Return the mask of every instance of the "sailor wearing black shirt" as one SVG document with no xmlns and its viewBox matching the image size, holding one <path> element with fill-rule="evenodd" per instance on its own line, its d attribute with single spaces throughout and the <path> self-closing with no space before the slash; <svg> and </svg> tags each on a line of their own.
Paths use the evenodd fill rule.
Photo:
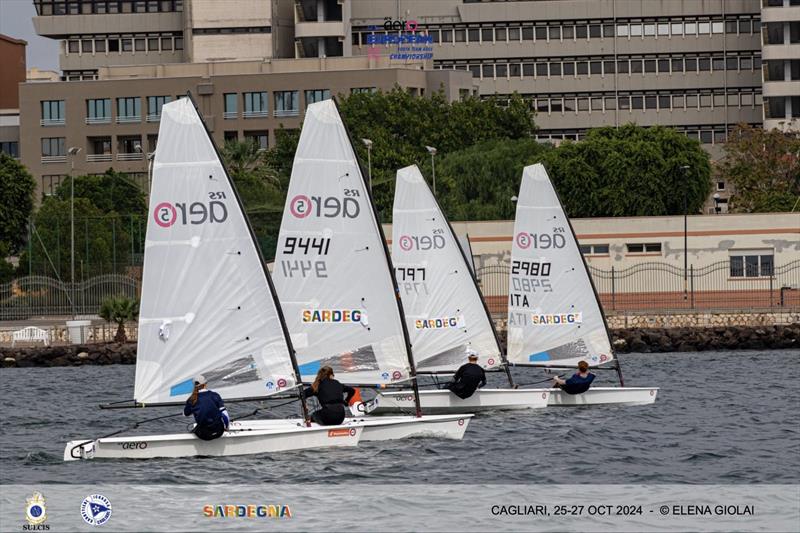
<svg viewBox="0 0 800 533">
<path fill-rule="evenodd" d="M 468 362 L 460 367 L 455 374 L 452 382 L 446 385 L 446 388 L 461 399 L 466 399 L 472 396 L 477 389 L 486 385 L 486 375 L 484 370 L 481 366 L 477 364 L 478 357 L 477 353 L 470 351 L 468 357 Z"/>
<path fill-rule="evenodd" d="M 304 390 L 304 397 L 316 396 L 322 408 L 311 414 L 312 420 L 321 425 L 337 425 L 343 423 L 345 416 L 345 406 L 349 404 L 351 399 L 356 392 L 354 388 L 342 384 L 334 378 L 333 368 L 324 365 L 319 371 L 313 384 Z"/>
</svg>

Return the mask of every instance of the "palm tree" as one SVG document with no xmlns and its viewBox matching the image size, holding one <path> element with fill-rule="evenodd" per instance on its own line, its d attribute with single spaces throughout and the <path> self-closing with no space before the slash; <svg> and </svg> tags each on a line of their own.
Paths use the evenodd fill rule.
<svg viewBox="0 0 800 533">
<path fill-rule="evenodd" d="M 225 143 L 221 152 L 227 167 L 234 178 L 241 178 L 245 176 L 253 176 L 268 182 L 276 184 L 278 180 L 276 172 L 269 165 L 266 159 L 266 150 L 262 150 L 254 139 L 249 139 L 244 141 L 230 140 Z"/>
<path fill-rule="evenodd" d="M 127 337 L 125 331 L 124 326 L 127 321 L 135 320 L 138 316 L 139 310 L 139 301 L 124 296 L 106 298 L 101 304 L 98 315 L 109 323 L 113 322 L 118 325 L 117 331 L 114 338 L 115 342 L 127 342 Z"/>
</svg>

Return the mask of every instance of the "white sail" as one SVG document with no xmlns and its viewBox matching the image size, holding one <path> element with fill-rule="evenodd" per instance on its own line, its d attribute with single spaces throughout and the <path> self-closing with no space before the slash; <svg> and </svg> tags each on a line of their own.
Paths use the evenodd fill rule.
<svg viewBox="0 0 800 533">
<path fill-rule="evenodd" d="M 295 385 L 295 379 L 287 342 L 267 276 L 238 200 L 209 136 L 190 98 L 184 98 L 164 105 L 160 121 L 159 140 L 155 156 L 146 239 L 139 326 L 135 387 L 135 399 L 142 404 L 184 400 L 193 389 L 193 376 L 203 374 L 211 387 L 226 398 L 262 397 Z"/>
<path fill-rule="evenodd" d="M 479 363 L 486 368 L 498 367 L 501 362 L 501 353 L 490 320 L 459 243 L 418 168 L 410 165 L 397 172 L 393 211 L 392 236 L 392 255 L 396 279 L 402 299 L 417 370 L 423 372 L 438 372 L 453 371 L 466 362 L 469 350 L 479 353 Z"/>
<path fill-rule="evenodd" d="M 517 205 L 512 248 L 509 293 L 508 342 L 508 361 L 517 364 L 556 365 L 572 365 L 584 359 L 592 366 L 610 361 L 613 356 L 603 316 L 577 243 L 566 215 L 543 165 L 537 164 L 525 167 Z"/>
<path fill-rule="evenodd" d="M 457 235 L 457 239 L 467 261 L 468 266 L 473 275 L 475 274 L 475 267 L 471 244 L 469 234 L 465 234 L 461 235 Z"/>
<path fill-rule="evenodd" d="M 332 366 L 338 380 L 346 383 L 377 384 L 408 379 L 410 375 L 408 351 L 384 242 L 353 148 L 334 102 L 327 100 L 308 106 L 295 158 L 280 230 L 273 275 L 304 381 L 312 381 L 320 366 Z"/>
</svg>

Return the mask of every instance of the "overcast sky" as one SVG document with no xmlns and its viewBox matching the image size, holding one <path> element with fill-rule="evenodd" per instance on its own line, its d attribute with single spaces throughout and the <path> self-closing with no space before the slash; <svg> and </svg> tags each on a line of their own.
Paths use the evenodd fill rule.
<svg viewBox="0 0 800 533">
<path fill-rule="evenodd" d="M 32 18 L 35 14 L 35 9 L 33 5 L 33 0 L 0 0 L 0 33 L 19 39 L 28 41 L 26 62 L 28 68 L 35 67 L 45 70 L 58 70 L 58 41 L 38 36 L 33 29 Z"/>
</svg>

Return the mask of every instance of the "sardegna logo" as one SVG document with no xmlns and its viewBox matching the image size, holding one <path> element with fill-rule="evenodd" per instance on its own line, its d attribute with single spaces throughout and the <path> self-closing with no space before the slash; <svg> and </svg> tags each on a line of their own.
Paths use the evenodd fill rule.
<svg viewBox="0 0 800 533">
<path fill-rule="evenodd" d="M 360 195 L 358 189 L 344 189 L 344 197 L 340 198 L 333 196 L 321 197 L 323 196 L 309 196 L 301 194 L 293 197 L 289 203 L 289 211 L 295 218 L 302 219 L 311 216 L 329 218 L 335 218 L 340 217 L 354 219 L 358 217 L 360 213 L 360 205 L 357 199 Z"/>
<path fill-rule="evenodd" d="M 196 201 L 191 203 L 183 202 L 160 202 L 153 211 L 154 220 L 159 227 L 166 228 L 170 227 L 177 223 L 183 225 L 198 225 L 208 223 L 224 223 L 228 217 L 227 207 L 223 201 L 226 197 L 225 192 L 208 192 L 209 202 Z"/>
</svg>

